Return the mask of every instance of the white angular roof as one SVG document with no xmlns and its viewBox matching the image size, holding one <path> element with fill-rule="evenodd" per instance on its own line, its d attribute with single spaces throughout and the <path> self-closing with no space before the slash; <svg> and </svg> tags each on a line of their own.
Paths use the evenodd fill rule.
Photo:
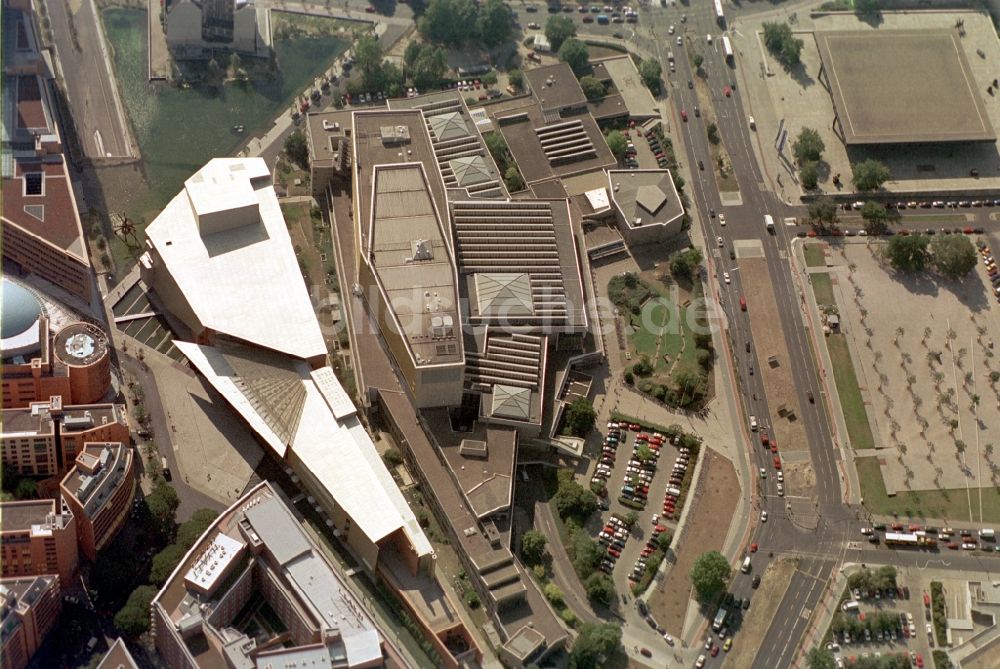
<svg viewBox="0 0 1000 669">
<path fill-rule="evenodd" d="M 185 183 L 185 190 L 176 195 L 145 231 L 148 238 L 202 326 L 272 350 L 303 358 L 326 355 L 327 350 L 295 254 L 266 164 L 261 158 L 219 158 L 211 160 Z"/>
<path fill-rule="evenodd" d="M 313 374 L 306 362 L 290 360 L 282 364 L 273 356 L 261 356 L 256 372 L 266 365 L 272 365 L 274 378 L 284 380 L 291 374 L 298 374 L 304 392 L 291 443 L 286 445 L 271 426 L 283 417 L 267 415 L 278 405 L 264 403 L 253 395 L 253 388 L 239 376 L 240 371 L 229 362 L 238 360 L 233 351 L 215 347 L 175 341 L 179 349 L 280 457 L 290 448 L 298 460 L 373 543 L 402 528 L 418 555 L 430 554 L 432 549 L 416 518 L 378 454 L 370 437 L 354 412 L 344 410 L 342 401 L 346 394 L 341 387 L 336 389 L 328 387 L 339 383 L 332 371 Z M 241 349 L 239 355 L 251 355 L 252 351 Z"/>
</svg>

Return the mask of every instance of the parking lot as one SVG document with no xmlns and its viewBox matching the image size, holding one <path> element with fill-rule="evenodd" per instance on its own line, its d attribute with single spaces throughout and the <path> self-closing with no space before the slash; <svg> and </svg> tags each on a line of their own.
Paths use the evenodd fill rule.
<svg viewBox="0 0 1000 669">
<path fill-rule="evenodd" d="M 601 569 L 612 575 L 622 591 L 626 581 L 631 584 L 641 578 L 649 555 L 656 549 L 658 536 L 665 533 L 673 534 L 684 503 L 681 492 L 692 476 L 697 453 L 681 445 L 682 437 L 676 437 L 673 444 L 667 436 L 636 424 L 608 423 L 601 455 L 594 462 L 590 475 L 591 486 L 604 485 L 604 493 L 601 497 L 602 527 L 598 539 L 606 547 L 607 555 Z M 623 521 L 632 511 L 638 515 L 638 521 L 630 529 Z M 632 536 L 639 541 L 628 541 Z"/>
<path fill-rule="evenodd" d="M 838 667 L 849 667 L 855 661 L 864 657 L 889 656 L 895 655 L 909 662 L 909 666 L 932 666 L 931 655 L 934 646 L 929 607 L 924 606 L 923 590 L 919 584 L 891 567 L 883 567 L 855 571 L 849 576 L 848 585 L 839 610 L 834 617 L 827 636 L 827 647 L 834 652 Z"/>
<path fill-rule="evenodd" d="M 511 3 L 511 7 L 518 19 L 518 23 L 526 36 L 544 32 L 545 23 L 550 15 L 562 15 L 572 20 L 578 33 L 584 33 L 625 39 L 632 33 L 632 26 L 639 21 L 635 6 L 630 6 L 620 0 L 616 0 L 609 5 L 579 5 L 575 3 L 562 5 L 548 5 L 544 2 L 521 2 Z"/>
</svg>

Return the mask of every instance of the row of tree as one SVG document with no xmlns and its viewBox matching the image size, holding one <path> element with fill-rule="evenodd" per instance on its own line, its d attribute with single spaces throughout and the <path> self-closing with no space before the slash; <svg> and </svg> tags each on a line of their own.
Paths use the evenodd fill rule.
<svg viewBox="0 0 1000 669">
<path fill-rule="evenodd" d="M 513 35 L 514 28 L 512 12 L 501 0 L 484 0 L 480 3 L 476 3 L 471 0 L 431 0 L 417 24 L 420 33 L 427 41 L 447 46 L 458 47 L 468 44 L 479 44 L 492 48 L 508 42 Z"/>
<path fill-rule="evenodd" d="M 793 156 L 799 168 L 800 181 L 805 189 L 810 190 L 817 187 L 820 174 L 820 166 L 825 145 L 819 133 L 814 129 L 805 127 L 799 133 L 792 145 Z M 891 172 L 887 166 L 875 159 L 868 159 L 852 164 L 852 182 L 859 191 L 875 191 L 891 178 Z"/>
<path fill-rule="evenodd" d="M 947 278 L 956 279 L 966 275 L 976 267 L 977 255 L 974 247 L 968 237 L 959 234 L 943 235 L 933 238 L 924 234 L 912 234 L 891 236 L 884 251 L 885 257 L 896 270 L 907 272 L 917 272 L 933 269 Z"/>
</svg>

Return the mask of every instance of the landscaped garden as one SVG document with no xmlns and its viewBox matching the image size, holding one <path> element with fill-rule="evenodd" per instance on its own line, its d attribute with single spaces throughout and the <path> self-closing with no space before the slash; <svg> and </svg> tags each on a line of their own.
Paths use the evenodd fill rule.
<svg viewBox="0 0 1000 669">
<path fill-rule="evenodd" d="M 672 406 L 698 410 L 711 396 L 711 370 L 714 358 L 711 335 L 703 311 L 700 282 L 688 279 L 700 264 L 701 254 L 694 248 L 677 255 L 692 254 L 682 265 L 688 274 L 679 281 L 674 280 L 680 268 L 672 261 L 672 274 L 655 281 L 646 280 L 633 273 L 616 276 L 608 283 L 608 297 L 617 308 L 623 323 L 627 344 L 625 381 L 644 393 Z"/>
</svg>

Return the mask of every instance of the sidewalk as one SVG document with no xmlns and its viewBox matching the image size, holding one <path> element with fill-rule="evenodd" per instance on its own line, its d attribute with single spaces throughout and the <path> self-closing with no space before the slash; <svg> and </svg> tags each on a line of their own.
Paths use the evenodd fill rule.
<svg viewBox="0 0 1000 669">
<path fill-rule="evenodd" d="M 861 499 L 861 488 L 853 462 L 854 452 L 850 443 L 839 395 L 834 380 L 827 370 L 832 370 L 833 366 L 822 330 L 822 318 L 811 287 L 808 283 L 807 276 L 811 269 L 806 266 L 804 254 L 804 242 L 796 237 L 791 243 L 792 253 L 792 274 L 797 283 L 809 328 L 810 341 L 813 347 L 819 369 L 818 373 L 822 397 L 826 402 L 827 413 L 831 417 L 832 441 L 840 451 L 840 460 L 839 465 L 843 497 L 846 504 L 859 504 Z"/>
</svg>

